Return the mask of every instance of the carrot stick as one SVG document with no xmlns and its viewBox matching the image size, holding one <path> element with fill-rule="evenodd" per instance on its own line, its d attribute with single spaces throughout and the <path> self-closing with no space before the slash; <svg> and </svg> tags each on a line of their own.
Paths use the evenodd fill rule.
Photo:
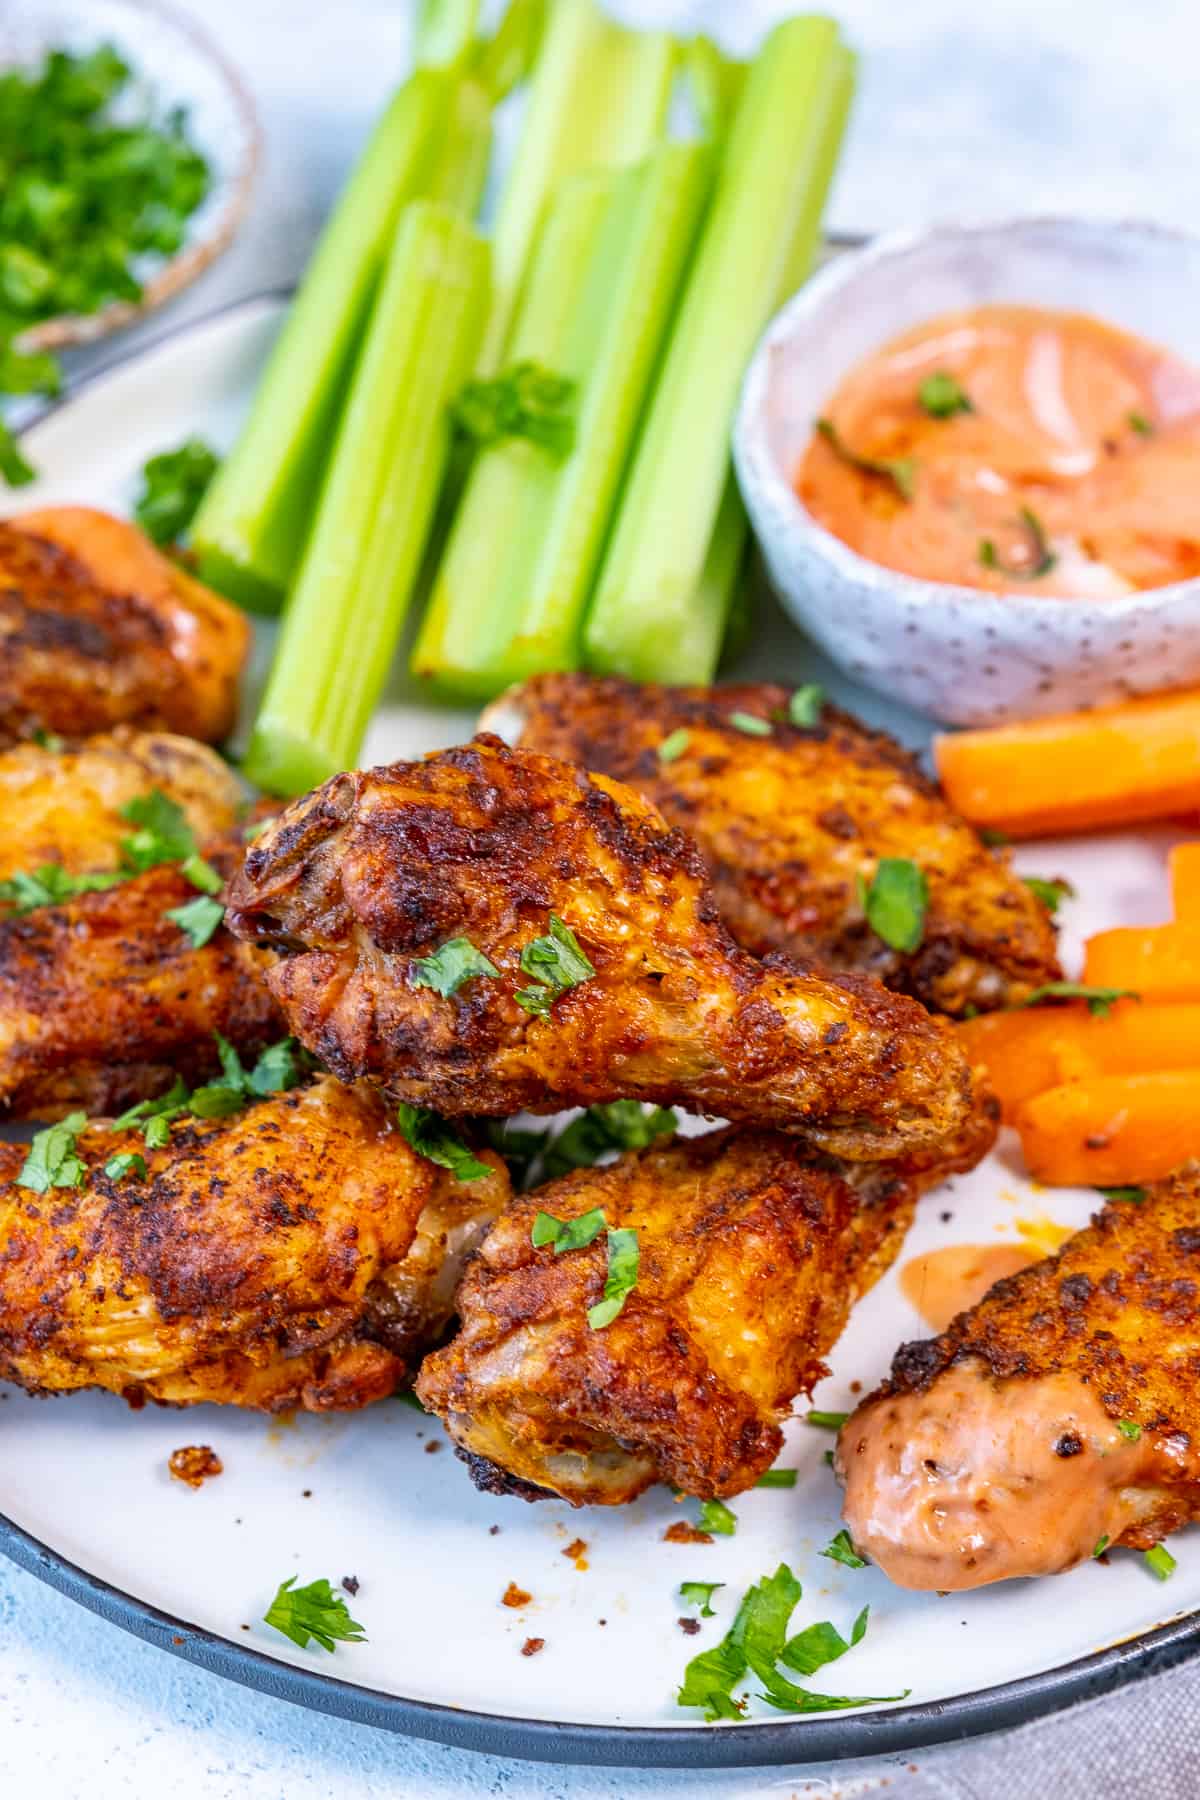
<svg viewBox="0 0 1200 1800">
<path fill-rule="evenodd" d="M 1173 914 L 1177 921 L 1200 923 L 1200 842 L 1189 842 L 1174 846 L 1169 853 L 1168 861 Z"/>
<path fill-rule="evenodd" d="M 1185 690 L 1133 700 L 1090 712 L 1060 715 L 991 729 L 939 735 L 934 744 L 938 773 L 952 805 L 970 821 L 1019 837 L 1088 830 L 1200 811 L 1200 690 Z"/>
<path fill-rule="evenodd" d="M 1200 1154 L 1200 1067 L 1148 1074 L 1098 1077 L 1055 1087 L 1028 1100 L 1017 1111 L 1016 1122 L 1027 1166 L 1034 1177 L 1053 1186 L 1124 1186 L 1156 1180 Z"/>
<path fill-rule="evenodd" d="M 1107 1017 L 1094 1017 L 1082 1006 L 1039 1007 L 987 1014 L 957 1026 L 969 1058 L 986 1068 L 990 1084 L 1001 1101 L 1005 1121 L 1011 1123 L 1022 1104 L 1044 1090 L 1095 1076 L 1137 1074 L 1200 1066 L 1200 1004 L 1141 1004 L 1131 1001 L 1118 1003 Z"/>
<path fill-rule="evenodd" d="M 1200 1001 L 1200 920 L 1149 927 L 1120 927 L 1094 935 L 1085 945 L 1084 982 L 1098 987 L 1113 986 L 1133 990 L 1146 1001 L 1169 1002 Z M 1200 1065 L 1200 1045 L 1195 1059 Z"/>
</svg>

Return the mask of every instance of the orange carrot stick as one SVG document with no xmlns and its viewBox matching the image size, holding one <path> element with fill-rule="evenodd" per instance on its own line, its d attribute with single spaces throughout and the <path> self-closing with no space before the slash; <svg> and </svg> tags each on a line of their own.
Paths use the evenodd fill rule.
<svg viewBox="0 0 1200 1800">
<path fill-rule="evenodd" d="M 1089 712 L 1062 715 L 995 728 L 940 735 L 935 742 L 936 766 L 950 803 L 971 822 L 1021 837 L 1085 830 L 1168 817 L 1200 809 L 1200 690 L 1186 690 L 1134 700 Z"/>
<path fill-rule="evenodd" d="M 1044 1090 L 1094 1076 L 1150 1073 L 1163 1070 L 1200 1067 L 1200 1004 L 1155 1005 L 1123 1000 L 1105 1017 L 1092 1016 L 1083 1005 L 1039 1007 L 986 1014 L 957 1027 L 971 1061 L 982 1064 L 1002 1105 L 1005 1121 L 1011 1123 L 1022 1104 Z"/>
<path fill-rule="evenodd" d="M 1200 920 L 1149 927 L 1120 927 L 1094 935 L 1085 945 L 1084 981 L 1091 986 L 1131 989 L 1147 1001 L 1169 1002 L 1200 1001 Z M 1195 1060 L 1200 1067 L 1200 1049 Z"/>
<path fill-rule="evenodd" d="M 1177 921 L 1200 923 L 1200 842 L 1189 842 L 1173 846 L 1168 859 L 1173 915 Z"/>
<path fill-rule="evenodd" d="M 1016 1123 L 1029 1173 L 1050 1186 L 1111 1186 L 1136 1185 L 1161 1178 L 1200 1154 L 1200 1067 L 1151 1074 L 1098 1077 L 1055 1087 L 1025 1102 L 1017 1111 Z"/>
</svg>

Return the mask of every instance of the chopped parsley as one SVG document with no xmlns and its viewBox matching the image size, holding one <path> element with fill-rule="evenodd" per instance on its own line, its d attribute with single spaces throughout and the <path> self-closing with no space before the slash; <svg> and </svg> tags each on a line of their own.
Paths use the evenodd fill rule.
<svg viewBox="0 0 1200 1800">
<path fill-rule="evenodd" d="M 816 1428 L 840 1431 L 850 1416 L 849 1412 L 810 1410 L 805 1415 L 806 1422 Z"/>
<path fill-rule="evenodd" d="M 87 1173 L 87 1166 L 77 1153 L 76 1140 L 87 1124 L 86 1113 L 76 1110 L 57 1123 L 36 1133 L 30 1144 L 26 1159 L 16 1179 L 17 1185 L 41 1193 L 57 1188 L 74 1189 L 81 1185 Z"/>
<path fill-rule="evenodd" d="M 469 381 L 452 404 L 452 419 L 457 428 L 481 450 L 513 438 L 525 439 L 559 461 L 573 450 L 576 429 L 572 407 L 576 386 L 575 381 L 547 370 L 531 360 L 519 361 L 492 378 Z"/>
<path fill-rule="evenodd" d="M 728 715 L 728 723 L 741 732 L 748 735 L 763 737 L 772 735 L 772 727 L 769 721 L 758 716 L 736 709 Z"/>
<path fill-rule="evenodd" d="M 479 977 L 496 978 L 500 972 L 487 956 L 476 948 L 467 937 L 458 937 L 450 940 L 430 955 L 419 959 L 414 963 L 410 979 L 413 987 L 428 987 L 443 997 L 451 997 L 469 980 Z"/>
<path fill-rule="evenodd" d="M 543 1211 L 537 1212 L 530 1236 L 533 1247 L 551 1246 L 555 1256 L 590 1245 L 606 1226 L 605 1214 L 602 1208 L 596 1208 L 565 1222 Z"/>
<path fill-rule="evenodd" d="M 1109 1546 L 1111 1542 L 1110 1536 L 1104 1533 L 1098 1540 L 1091 1554 L 1093 1559 L 1097 1559 L 1102 1556 Z"/>
<path fill-rule="evenodd" d="M 736 1534 L 737 1526 L 737 1517 L 730 1507 L 718 1498 L 702 1500 L 697 1522 L 699 1529 L 720 1536 L 732 1536 Z"/>
<path fill-rule="evenodd" d="M 591 1107 L 567 1124 L 547 1145 L 544 1156 L 544 1176 L 549 1180 L 577 1168 L 594 1166 L 606 1153 L 643 1149 L 676 1131 L 678 1119 L 674 1109 L 645 1105 L 633 1100 L 621 1100 Z"/>
<path fill-rule="evenodd" d="M 607 1228 L 607 1273 L 602 1299 L 590 1308 L 587 1316 L 590 1329 L 603 1330 L 619 1316 L 629 1295 L 637 1285 L 640 1257 L 638 1234 L 634 1228 Z"/>
<path fill-rule="evenodd" d="M 196 840 L 182 807 L 156 787 L 145 795 L 135 796 L 119 809 L 123 819 L 139 828 L 134 835 L 122 840 L 121 851 L 127 870 L 136 875 L 166 863 L 183 862 L 197 853 Z"/>
<path fill-rule="evenodd" d="M 1028 546 L 1028 558 L 1015 565 L 1002 559 L 991 538 L 981 539 L 979 546 L 979 562 L 983 567 L 1015 579 L 1034 580 L 1050 572 L 1056 565 L 1057 557 L 1051 548 L 1042 523 L 1031 509 L 1026 506 L 1019 509 L 1018 519 L 1026 534 Z"/>
<path fill-rule="evenodd" d="M 140 1179 L 145 1179 L 147 1175 L 147 1166 L 144 1158 L 140 1153 L 122 1152 L 111 1157 L 104 1165 L 104 1175 L 115 1182 L 120 1182 L 130 1175 Z"/>
<path fill-rule="evenodd" d="M 209 445 L 199 438 L 191 437 L 174 450 L 157 454 L 145 463 L 142 470 L 143 489 L 134 506 L 134 517 L 137 523 L 157 545 L 166 545 L 179 541 L 187 532 L 219 465 L 219 459 Z"/>
<path fill-rule="evenodd" d="M 0 882 L 0 903 L 11 908 L 16 914 L 25 914 L 43 906 L 62 905 L 83 893 L 105 891 L 124 881 L 127 876 L 118 871 L 72 874 L 60 864 L 48 863 L 31 872 L 19 872 Z"/>
<path fill-rule="evenodd" d="M 794 690 L 789 699 L 787 712 L 788 722 L 797 728 L 810 729 L 819 725 L 825 698 L 824 690 L 818 683 L 808 683 Z"/>
<path fill-rule="evenodd" d="M 397 1105 L 396 1120 L 403 1137 L 419 1156 L 449 1170 L 458 1181 L 469 1182 L 491 1175 L 492 1171 L 488 1165 L 478 1159 L 449 1124 L 433 1111 L 401 1102 Z"/>
<path fill-rule="evenodd" d="M 61 754 L 66 748 L 66 742 L 61 736 L 39 726 L 31 733 L 31 740 L 34 744 L 52 754 Z"/>
<path fill-rule="evenodd" d="M 1095 1190 L 1103 1195 L 1109 1202 L 1124 1202 L 1140 1205 L 1147 1199 L 1148 1191 L 1145 1187 L 1135 1186 L 1116 1186 L 1114 1187 L 1101 1187 Z"/>
<path fill-rule="evenodd" d="M 210 1119 L 233 1115 L 254 1099 L 295 1087 L 311 1067 L 311 1060 L 292 1038 L 285 1038 L 264 1049 L 250 1069 L 246 1069 L 233 1045 L 218 1033 L 214 1033 L 221 1067 L 221 1078 L 192 1090 L 178 1075 L 166 1094 L 137 1102 L 110 1124 L 111 1131 L 141 1128 L 147 1149 L 164 1149 L 169 1142 L 173 1122 L 186 1115 Z"/>
<path fill-rule="evenodd" d="M 1138 1442 L 1142 1434 L 1142 1428 L 1134 1421 L 1126 1419 L 1121 1419 L 1115 1422 L 1117 1430 L 1127 1441 Z"/>
<path fill-rule="evenodd" d="M 843 1527 L 819 1554 L 852 1569 L 860 1569 L 866 1566 L 866 1562 L 855 1550 L 847 1530 Z"/>
<path fill-rule="evenodd" d="M 972 413 L 974 408 L 969 396 L 955 377 L 947 371 L 936 371 L 923 379 L 919 385 L 917 397 L 919 406 L 928 416 L 938 419 L 947 419 L 961 413 Z"/>
<path fill-rule="evenodd" d="M 879 459 L 860 456 L 849 449 L 831 421 L 825 417 L 816 420 L 816 430 L 829 446 L 838 459 L 865 474 L 883 478 L 889 481 L 902 500 L 911 503 L 915 494 L 917 464 L 913 458 Z"/>
<path fill-rule="evenodd" d="M 1127 422 L 1131 430 L 1141 436 L 1151 436 L 1154 432 L 1154 426 L 1146 415 L 1134 409 L 1127 414 Z"/>
<path fill-rule="evenodd" d="M 548 935 L 535 939 L 523 949 L 520 960 L 521 971 L 534 978 L 538 986 L 519 991 L 514 998 L 529 1014 L 548 1016 L 554 1003 L 563 993 L 595 976 L 596 970 L 583 951 L 571 929 L 559 917 L 550 914 Z"/>
<path fill-rule="evenodd" d="M 864 1639 L 869 1621 L 869 1607 L 864 1606 L 853 1622 L 849 1640 L 845 1639 L 828 1620 L 809 1627 L 786 1642 L 779 1658 L 790 1668 L 803 1675 L 810 1675 L 844 1655 Z"/>
<path fill-rule="evenodd" d="M 870 884 L 859 875 L 859 894 L 868 925 L 888 946 L 902 953 L 913 953 L 923 940 L 929 897 L 928 881 L 923 871 L 913 861 L 897 858 L 880 859 Z"/>
<path fill-rule="evenodd" d="M 1024 883 L 1052 916 L 1057 914 L 1062 900 L 1075 897 L 1076 891 L 1072 884 L 1061 878 L 1048 879 L 1035 876 L 1022 877 Z"/>
<path fill-rule="evenodd" d="M 1077 999 L 1085 1001 L 1091 1014 L 1098 1017 L 1107 1017 L 1116 1002 L 1124 998 L 1140 1001 L 1140 994 L 1132 990 L 1108 989 L 1070 981 L 1056 981 L 1038 986 L 1023 1000 L 1016 1004 L 1019 1009 L 1047 1002 L 1067 1001 Z"/>
<path fill-rule="evenodd" d="M 222 903 L 206 894 L 201 894 L 176 908 L 167 909 L 164 916 L 178 926 L 188 939 L 192 948 L 197 950 L 205 946 L 212 938 L 223 921 L 225 908 Z"/>
<path fill-rule="evenodd" d="M 701 1617 L 713 1617 L 717 1615 L 711 1605 L 711 1599 L 714 1592 L 727 1585 L 719 1582 L 684 1581 L 679 1584 L 679 1594 L 684 1601 L 696 1605 Z"/>
<path fill-rule="evenodd" d="M 798 1470 L 794 1468 L 771 1468 L 759 1477 L 755 1484 L 756 1488 L 771 1488 L 790 1489 L 796 1486 L 798 1478 Z"/>
<path fill-rule="evenodd" d="M 263 1621 L 303 1649 L 313 1640 L 329 1653 L 334 1653 L 336 1641 L 355 1643 L 366 1641 L 363 1627 L 351 1618 L 344 1597 L 335 1594 L 328 1579 L 317 1580 L 302 1588 L 295 1588 L 296 1576 L 281 1583 Z"/>
<path fill-rule="evenodd" d="M 690 743 L 690 732 L 682 727 L 672 732 L 658 745 L 657 755 L 660 762 L 669 764 L 684 754 Z"/>
<path fill-rule="evenodd" d="M 1143 1553 L 1143 1561 L 1148 1570 L 1160 1581 L 1167 1581 L 1177 1567 L 1177 1561 L 1161 1542 Z"/>
</svg>

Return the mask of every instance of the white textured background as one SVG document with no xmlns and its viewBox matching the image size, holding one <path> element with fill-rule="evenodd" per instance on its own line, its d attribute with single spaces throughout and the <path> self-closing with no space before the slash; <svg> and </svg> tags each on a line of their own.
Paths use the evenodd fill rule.
<svg viewBox="0 0 1200 1800">
<path fill-rule="evenodd" d="M 836 7 L 864 57 L 859 103 L 832 211 L 836 228 L 867 231 L 951 215 L 1060 210 L 1149 214 L 1194 229 L 1200 188 L 1200 4 L 1193 0 L 840 0 Z M 597 1800 L 649 1795 L 724 1800 L 862 1792 L 858 1781 L 838 1787 L 829 1771 L 779 1771 L 720 1776 L 567 1770 L 468 1756 L 320 1718 L 222 1683 L 136 1642 L 0 1562 L 0 1782 L 37 1800 L 147 1800 L 165 1795 L 194 1800 L 445 1800 L 445 1796 L 512 1796 L 514 1800 Z M 189 0 L 190 10 L 221 40 L 254 87 L 267 135 L 267 157 L 252 218 L 237 247 L 192 293 L 141 333 L 294 277 L 371 116 L 403 66 L 411 0 Z M 621 13 L 669 22 L 690 18 L 742 45 L 787 8 L 776 0 L 619 0 Z M 876 1771 L 898 1795 L 906 1785 L 901 1767 Z M 104 349 L 74 363 L 81 369 L 112 353 Z M 939 1755 L 915 1760 L 946 1768 Z"/>
</svg>

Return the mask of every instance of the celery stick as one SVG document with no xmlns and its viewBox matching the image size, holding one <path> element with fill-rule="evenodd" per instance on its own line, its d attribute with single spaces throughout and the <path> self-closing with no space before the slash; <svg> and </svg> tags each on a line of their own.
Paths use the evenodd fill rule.
<svg viewBox="0 0 1200 1800">
<path fill-rule="evenodd" d="M 480 10 L 480 0 L 420 0 L 415 31 L 415 62 L 420 66 L 444 67 L 460 63 L 474 47 Z"/>
<path fill-rule="evenodd" d="M 419 196 L 460 211 L 469 218 L 474 216 L 485 186 L 492 147 L 492 97 L 487 87 L 476 77 L 459 80 L 452 96 L 442 129 L 441 148 L 431 175 Z"/>
<path fill-rule="evenodd" d="M 580 621 L 659 347 L 665 333 L 711 180 L 712 154 L 706 145 L 673 143 L 635 167 L 577 178 L 563 189 L 547 220 L 511 338 L 513 363 L 529 360 L 575 380 L 575 449 L 561 462 L 525 441 L 514 439 L 479 454 L 435 579 L 431 605 L 414 651 L 412 669 L 443 694 L 483 699 L 535 671 L 578 666 Z"/>
<path fill-rule="evenodd" d="M 723 622 L 710 602 L 708 617 L 697 611 L 697 594 L 729 471 L 729 435 L 742 378 L 751 352 L 795 265 L 797 241 L 808 218 L 817 219 L 833 161 L 831 114 L 845 112 L 845 63 L 833 21 L 811 16 L 778 26 L 750 69 L 728 141 L 715 193 L 623 495 L 584 631 L 588 666 L 644 679 L 705 682 L 713 676 Z"/>
<path fill-rule="evenodd" d="M 702 128 L 707 136 L 715 142 L 723 141 L 727 134 L 744 86 L 747 70 L 746 64 L 726 55 L 710 37 L 699 34 L 684 45 L 684 60 L 688 83 Z"/>
<path fill-rule="evenodd" d="M 677 53 L 675 42 L 667 33 L 634 33 L 605 19 L 593 0 L 553 0 L 530 90 L 523 130 L 499 204 L 493 235 L 493 304 L 480 366 L 482 373 L 493 374 L 503 358 L 525 268 L 548 201 L 562 181 L 590 169 L 636 161 L 647 153 L 664 131 Z"/>
<path fill-rule="evenodd" d="M 545 25 L 547 0 L 510 0 L 505 13 L 493 36 L 480 44 L 471 67 L 472 74 L 487 88 L 494 102 L 499 102 L 528 77 L 537 57 Z"/>
<path fill-rule="evenodd" d="M 192 536 L 201 576 L 254 611 L 277 611 L 297 565 L 317 497 L 326 458 L 401 207 L 433 186 L 443 162 L 455 152 L 456 78 L 443 70 L 422 69 L 401 88 L 381 118 L 322 235 L 263 376 L 241 436 L 220 469 L 195 519 Z M 466 159 L 480 183 L 484 174 L 477 157 Z M 470 178 L 460 167 L 459 198 Z M 468 195 L 473 212 L 478 193 Z"/>
<path fill-rule="evenodd" d="M 271 793 L 296 794 L 353 764 L 387 675 L 415 580 L 450 447 L 449 404 L 471 371 L 486 321 L 488 298 L 488 251 L 485 241 L 453 210 L 419 201 L 403 211 L 344 413 L 297 583 L 291 597 L 244 767 L 249 778 Z"/>
</svg>

